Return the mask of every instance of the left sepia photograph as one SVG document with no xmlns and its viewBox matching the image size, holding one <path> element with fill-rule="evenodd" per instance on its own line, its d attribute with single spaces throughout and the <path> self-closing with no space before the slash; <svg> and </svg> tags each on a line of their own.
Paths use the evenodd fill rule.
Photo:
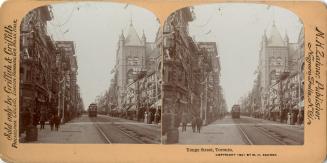
<svg viewBox="0 0 327 163">
<path fill-rule="evenodd" d="M 156 42 L 160 24 L 155 15 L 146 9 L 127 4 L 98 2 L 77 2 L 75 3 L 63 3 L 39 7 L 29 12 L 22 20 L 20 26 L 20 54 L 19 113 L 19 143 L 92 144 L 161 144 L 161 61 L 160 52 Z"/>
</svg>

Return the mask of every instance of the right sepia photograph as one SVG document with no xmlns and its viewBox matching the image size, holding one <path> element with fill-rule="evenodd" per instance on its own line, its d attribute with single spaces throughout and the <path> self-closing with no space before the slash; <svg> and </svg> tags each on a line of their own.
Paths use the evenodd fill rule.
<svg viewBox="0 0 327 163">
<path fill-rule="evenodd" d="M 161 44 L 163 60 L 162 91 L 162 144 L 214 144 L 237 145 L 304 145 L 304 80 L 303 76 L 304 60 L 304 41 L 303 24 L 299 17 L 287 9 L 263 4 L 222 3 L 216 4 L 193 6 L 180 9 L 170 15 L 165 22 L 162 28 Z"/>
</svg>

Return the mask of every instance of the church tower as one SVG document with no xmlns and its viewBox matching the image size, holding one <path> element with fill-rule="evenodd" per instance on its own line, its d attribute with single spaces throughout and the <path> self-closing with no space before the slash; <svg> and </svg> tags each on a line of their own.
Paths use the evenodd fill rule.
<svg viewBox="0 0 327 163">
<path fill-rule="evenodd" d="M 124 36 L 123 30 L 122 29 L 121 34 L 119 38 L 119 46 L 122 47 L 124 46 L 125 37 Z"/>
<path fill-rule="evenodd" d="M 268 60 L 267 65 L 266 83 L 266 87 L 272 84 L 276 83 L 282 73 L 287 72 L 288 72 L 288 57 L 289 53 L 288 48 L 288 36 L 284 39 L 282 38 L 280 33 L 276 25 L 274 21 L 270 31 L 270 36 L 267 43 L 266 50 L 266 56 Z"/>
<path fill-rule="evenodd" d="M 259 73 L 261 93 L 261 97 L 263 97 L 265 97 L 271 85 L 275 84 L 280 79 L 280 75 L 284 73 L 289 71 L 288 69 L 289 43 L 289 39 L 286 32 L 284 39 L 282 37 L 274 21 L 273 22 L 268 34 L 265 29 L 262 38 L 261 46 L 259 54 Z M 262 109 L 265 108 L 266 102 L 263 98 L 261 102 L 263 104 Z"/>
<path fill-rule="evenodd" d="M 146 45 L 146 37 L 144 31 L 143 29 L 142 39 L 141 37 L 143 45 Z"/>
<path fill-rule="evenodd" d="M 117 53 L 116 58 L 117 58 L 116 63 L 117 86 L 118 92 L 118 108 L 122 108 L 123 99 L 126 95 L 126 89 L 128 85 L 134 82 L 140 72 L 144 70 L 146 66 L 144 61 L 143 61 L 146 56 L 146 39 L 144 31 L 141 40 L 133 24 L 131 19 L 126 35 L 122 32 L 119 37 Z"/>
</svg>

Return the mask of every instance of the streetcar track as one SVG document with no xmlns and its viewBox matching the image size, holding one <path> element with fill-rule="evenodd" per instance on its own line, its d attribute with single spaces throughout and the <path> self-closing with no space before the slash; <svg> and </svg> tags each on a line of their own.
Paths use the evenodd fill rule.
<svg viewBox="0 0 327 163">
<path fill-rule="evenodd" d="M 117 124 L 116 124 L 113 122 L 111 121 L 113 120 L 109 120 L 112 122 L 114 127 L 115 125 L 117 129 L 122 133 L 131 139 L 141 144 L 144 144 L 144 142 L 138 139 L 137 139 L 133 136 L 132 136 L 126 132 L 122 129 L 121 130 L 121 126 Z"/>
<path fill-rule="evenodd" d="M 292 142 L 299 143 L 299 140 L 297 140 L 291 137 L 283 136 L 285 135 L 280 134 L 280 132 L 275 132 L 275 131 L 265 127 L 261 125 L 259 126 L 263 129 L 261 130 L 270 130 L 265 132 L 273 133 L 280 136 L 281 137 L 287 138 L 288 139 L 292 141 Z M 289 145 L 291 143 L 287 143 L 287 141 L 285 145 Z M 279 128 L 280 129 L 284 129 L 278 126 L 275 126 Z"/>
<path fill-rule="evenodd" d="M 137 139 L 126 132 L 124 131 L 119 127 L 116 128 L 120 129 L 118 130 L 127 136 L 135 141 L 139 142 L 140 144 L 144 144 L 144 142 L 138 139 Z"/>
<path fill-rule="evenodd" d="M 242 137 L 245 138 L 249 145 L 253 145 L 254 144 L 250 139 L 246 133 L 244 131 L 240 125 L 237 125 L 242 134 Z"/>
<path fill-rule="evenodd" d="M 281 140 L 278 139 L 280 138 L 277 138 L 266 130 L 266 128 L 262 127 L 261 126 L 256 124 L 256 123 L 253 124 L 248 126 L 254 127 L 253 128 L 258 131 L 262 134 L 268 137 L 274 141 L 281 145 L 288 145 L 287 143 Z M 253 145 L 256 143 L 253 143 L 247 133 L 242 127 L 244 125 L 241 125 L 237 124 L 238 127 L 241 132 L 242 136 L 247 142 L 249 145 Z M 278 133 L 273 132 L 276 134 Z"/>
<path fill-rule="evenodd" d="M 100 134 L 102 138 L 106 141 L 107 144 L 112 144 L 112 140 L 111 142 L 110 140 L 103 131 L 97 122 L 98 121 L 96 121 L 92 118 L 89 119 L 93 122 L 93 124 L 97 130 Z"/>
<path fill-rule="evenodd" d="M 299 143 L 300 145 L 299 141 L 291 137 L 288 137 L 283 135 L 278 132 L 275 131 L 265 127 L 267 127 L 267 125 L 263 125 L 259 123 L 253 122 L 247 119 L 241 119 L 243 120 L 250 123 L 254 123 L 254 127 L 260 131 L 263 134 L 271 138 L 275 141 L 281 144 L 282 145 L 292 145 L 292 143 L 297 144 Z M 276 127 L 280 129 L 284 130 L 286 129 L 278 125 L 274 125 L 272 124 L 268 126 L 275 127 Z M 291 144 L 289 141 L 285 141 L 284 138 L 285 138 L 291 141 Z M 276 135 L 278 136 L 275 136 Z M 281 139 L 283 140 L 280 140 Z"/>
<path fill-rule="evenodd" d="M 118 131 L 132 140 L 138 143 L 142 144 L 146 143 L 142 141 L 138 139 L 137 139 L 123 130 L 120 126 L 111 121 L 112 124 L 111 125 L 115 127 Z M 91 121 L 95 124 L 95 126 L 101 135 L 105 140 L 108 144 L 113 144 L 114 142 L 110 140 L 110 139 L 101 128 L 101 126 L 96 120 L 92 119 Z"/>
<path fill-rule="evenodd" d="M 274 137 L 276 141 L 280 141 L 281 144 L 286 145 L 291 145 L 300 144 L 302 143 L 298 143 L 300 142 L 290 137 L 285 136 L 280 134 L 279 133 L 272 130 L 268 129 L 263 126 L 259 125 L 260 126 L 256 126 L 257 128 L 266 134 L 268 135 L 266 136 L 272 136 L 273 139 Z"/>
<path fill-rule="evenodd" d="M 253 126 L 259 131 L 263 134 L 269 137 L 280 144 L 284 145 L 288 145 L 288 144 L 281 140 L 280 140 L 271 134 L 270 135 L 269 131 L 267 131 L 259 126 Z"/>
<path fill-rule="evenodd" d="M 274 136 L 269 133 L 268 135 L 268 131 L 265 130 L 257 126 L 253 125 L 251 126 L 261 133 L 266 136 L 270 138 L 274 141 L 280 144 L 281 145 L 288 145 L 288 144 L 280 140 Z M 240 130 L 243 136 L 250 145 L 254 145 L 256 143 L 253 143 L 246 132 L 246 130 L 245 132 L 239 124 L 238 127 Z"/>
<path fill-rule="evenodd" d="M 293 127 L 296 125 L 291 125 L 283 123 L 275 123 L 275 121 L 274 121 L 271 123 L 263 123 L 262 120 L 253 118 L 254 121 L 258 121 L 257 122 L 254 122 L 244 118 L 242 119 L 248 122 L 258 124 L 260 126 L 269 126 L 274 127 L 284 130 L 286 129 L 283 127 L 287 126 L 289 127 Z M 303 133 L 304 131 L 302 130 L 292 129 L 293 131 L 301 133 L 301 132 Z M 256 123 L 259 122 L 261 123 Z"/>
<path fill-rule="evenodd" d="M 95 123 L 95 127 L 96 127 L 98 131 L 105 140 L 107 144 L 112 144 L 112 142 L 110 140 L 98 125 L 98 124 Z"/>
</svg>

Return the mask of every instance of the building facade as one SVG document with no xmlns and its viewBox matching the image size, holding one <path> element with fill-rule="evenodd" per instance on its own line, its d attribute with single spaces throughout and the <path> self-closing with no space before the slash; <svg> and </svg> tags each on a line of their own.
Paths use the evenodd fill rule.
<svg viewBox="0 0 327 163">
<path fill-rule="evenodd" d="M 159 55 L 159 51 L 156 47 L 155 43 L 151 42 L 147 42 L 146 37 L 144 31 L 143 33 L 141 38 L 140 38 L 131 22 L 125 38 L 123 31 L 119 38 L 117 51 L 116 56 L 116 63 L 114 71 L 115 77 L 112 83 L 115 83 L 115 87 L 117 88 L 117 109 L 123 109 L 123 100 L 126 95 L 127 84 L 128 85 L 133 82 L 137 78 L 140 73 L 149 71 L 149 70 L 157 67 L 155 60 Z"/>
<path fill-rule="evenodd" d="M 179 10 L 170 15 L 166 21 L 162 29 L 162 34 L 159 38 L 159 46 L 162 50 L 163 62 L 162 92 L 163 98 L 162 125 L 163 143 L 177 143 L 179 135 L 178 131 L 181 121 L 188 122 L 195 118 L 202 120 L 204 124 L 208 124 L 218 117 L 220 110 L 225 110 L 225 105 L 219 105 L 219 100 L 224 101 L 219 83 L 220 73 L 220 66 L 216 44 L 212 42 L 195 42 L 189 34 L 188 24 L 195 19 L 192 9 L 187 7 Z"/>
<path fill-rule="evenodd" d="M 75 45 L 73 41 L 56 41 L 55 43 L 57 48 L 59 52 L 57 58 L 57 66 L 59 70 L 60 74 L 58 79 L 59 83 L 59 95 L 58 110 L 59 110 L 62 117 L 62 122 L 65 122 L 71 120 L 72 118 L 77 116 L 77 114 L 81 112 L 81 108 L 77 107 L 78 103 L 80 102 L 79 99 L 79 94 L 77 82 L 77 72 L 78 68 L 77 63 L 75 52 Z"/>
<path fill-rule="evenodd" d="M 160 88 L 161 80 L 161 57 L 156 42 L 147 42 L 147 41 L 144 31 L 140 39 L 131 21 L 126 35 L 123 31 L 119 37 L 118 46 L 116 53 L 116 63 L 115 67 L 111 72 L 114 74 L 108 90 L 105 95 L 99 97 L 98 104 L 100 108 L 104 108 L 105 112 L 113 116 L 117 116 L 140 121 L 146 121 L 146 123 L 159 123 L 161 114 L 161 86 Z"/>
<path fill-rule="evenodd" d="M 161 114 L 161 105 L 160 101 L 161 95 L 161 91 L 158 73 L 160 72 L 150 71 L 140 75 L 138 79 L 135 80 L 127 86 L 126 96 L 125 96 L 123 104 L 124 108 L 124 112 L 127 116 L 127 118 L 145 122 L 150 124 L 153 123 L 160 123 L 161 119 L 160 120 Z"/>
<path fill-rule="evenodd" d="M 47 22 L 53 19 L 48 7 L 42 7 L 28 13 L 21 22 L 20 55 L 20 121 L 20 134 L 26 132 L 26 140 L 32 141 L 37 139 L 37 131 L 36 126 L 41 116 L 46 116 L 57 109 L 47 106 L 54 106 L 54 99 L 56 91 L 52 88 L 53 80 L 53 76 L 55 65 L 53 65 L 55 58 L 55 46 L 51 38 L 47 33 Z"/>
<path fill-rule="evenodd" d="M 77 115 L 77 109 L 82 109 L 81 100 L 76 82 L 77 66 L 74 47 L 70 46 L 69 52 L 59 44 L 51 38 L 47 32 L 47 22 L 53 19 L 49 7 L 45 6 L 31 11 L 24 18 L 21 23 L 20 34 L 21 32 L 20 45 L 20 117 L 20 124 L 19 131 L 20 135 L 24 133 L 27 135 L 24 140 L 29 141 L 37 140 L 37 129 L 36 127 L 39 123 L 40 119 L 47 120 L 53 115 L 57 115 L 63 118 L 63 121 L 68 121 Z M 70 112 L 65 112 L 65 107 L 71 108 Z M 70 40 L 69 44 L 74 44 Z M 80 107 L 76 107 L 78 103 Z"/>
<path fill-rule="evenodd" d="M 244 108 L 250 115 L 269 119 L 292 124 L 297 120 L 299 124 L 303 122 L 303 96 L 303 57 L 304 55 L 303 28 L 301 29 L 297 42 L 291 43 L 286 32 L 284 38 L 283 38 L 277 28 L 276 24 L 273 22 L 270 32 L 270 37 L 267 36 L 266 32 L 264 32 L 259 53 L 259 63 L 257 77 L 252 90 L 247 99 L 247 104 L 243 104 Z"/>
<path fill-rule="evenodd" d="M 201 117 L 204 121 L 205 124 L 207 124 L 217 119 L 217 118 L 221 118 L 226 111 L 227 110 L 223 110 L 225 101 L 224 100 L 221 87 L 220 86 L 220 69 L 221 71 L 220 60 L 218 54 L 218 50 L 215 42 L 197 42 L 197 47 L 198 45 L 199 49 L 204 49 L 206 52 L 207 57 L 206 60 L 209 60 L 208 65 L 210 68 L 209 72 L 205 75 L 207 75 L 203 87 L 204 93 L 202 98 Z"/>
</svg>

